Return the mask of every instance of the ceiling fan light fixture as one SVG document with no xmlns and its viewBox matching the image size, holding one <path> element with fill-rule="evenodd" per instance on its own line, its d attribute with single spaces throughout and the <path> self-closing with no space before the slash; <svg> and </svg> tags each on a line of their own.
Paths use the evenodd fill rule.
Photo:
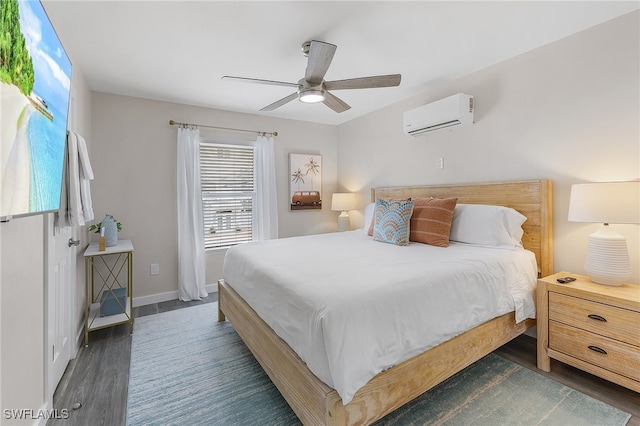
<svg viewBox="0 0 640 426">
<path fill-rule="evenodd" d="M 308 89 L 299 91 L 299 101 L 306 103 L 316 103 L 324 101 L 325 98 L 324 91 L 320 89 Z"/>
<path fill-rule="evenodd" d="M 376 88 L 399 86 L 401 78 L 400 74 L 373 76 L 331 81 L 326 82 L 324 78 L 338 46 L 325 42 L 313 40 L 303 43 L 302 48 L 303 53 L 307 58 L 307 65 L 304 76 L 296 83 L 241 77 L 223 76 L 222 79 L 291 87 L 297 87 L 296 91 L 277 101 L 259 110 L 262 111 L 272 111 L 298 98 L 300 102 L 311 104 L 316 103 L 322 103 L 337 113 L 345 112 L 351 108 L 348 104 L 333 94 L 333 90 Z"/>
</svg>

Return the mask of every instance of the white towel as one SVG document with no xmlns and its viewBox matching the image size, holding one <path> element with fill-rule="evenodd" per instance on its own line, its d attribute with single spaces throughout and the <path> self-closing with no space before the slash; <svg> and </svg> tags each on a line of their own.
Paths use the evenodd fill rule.
<svg viewBox="0 0 640 426">
<path fill-rule="evenodd" d="M 80 190 L 82 211 L 82 215 L 86 223 L 94 219 L 94 214 L 92 204 L 90 189 L 90 180 L 95 179 L 89 159 L 86 143 L 83 137 L 77 134 L 76 133 L 77 141 L 77 146 L 80 166 Z"/>
<path fill-rule="evenodd" d="M 80 177 L 89 180 L 93 180 L 94 177 L 88 154 L 88 152 L 85 140 L 82 136 L 76 134 L 78 142 L 78 147 L 77 145 L 79 159 L 81 168 L 81 172 Z"/>
<path fill-rule="evenodd" d="M 79 135 L 73 132 L 69 131 L 67 135 L 67 151 L 63 184 L 63 188 L 60 209 L 58 212 L 57 223 L 57 227 L 64 227 L 83 226 L 88 221 L 92 220 L 94 216 L 91 199 L 89 181 L 93 179 L 93 172 L 90 164 L 85 140 Z"/>
<path fill-rule="evenodd" d="M 68 184 L 67 219 L 70 226 L 81 226 L 85 224 L 82 217 L 82 204 L 80 192 L 80 184 L 77 135 L 72 132 L 68 132 L 67 143 L 68 157 L 67 180 Z"/>
</svg>

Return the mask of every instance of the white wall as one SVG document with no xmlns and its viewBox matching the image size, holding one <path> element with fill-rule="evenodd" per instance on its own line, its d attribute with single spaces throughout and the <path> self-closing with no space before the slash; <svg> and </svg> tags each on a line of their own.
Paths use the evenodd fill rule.
<svg viewBox="0 0 640 426">
<path fill-rule="evenodd" d="M 640 12 L 635 12 L 454 81 L 434 84 L 431 89 L 412 98 L 339 126 L 338 163 L 339 190 L 359 191 L 367 202 L 371 186 L 382 185 L 429 184 L 548 178 L 553 180 L 554 269 L 582 273 L 588 235 L 599 226 L 594 224 L 572 223 L 567 221 L 568 203 L 571 184 L 592 181 L 624 181 L 640 179 L 640 147 L 639 30 Z M 475 125 L 433 133 L 426 137 L 415 138 L 404 135 L 402 129 L 402 112 L 459 92 L 475 96 Z M 639 225 L 615 225 L 616 229 L 627 238 L 633 269 L 632 282 L 639 283 Z M 436 170 L 436 159 L 443 157 L 445 164 L 444 170 Z M 361 216 L 355 213 L 351 215 L 354 222 L 361 223 Z"/>
<path fill-rule="evenodd" d="M 43 319 L 44 305 L 43 294 L 44 256 L 43 233 L 43 215 L 38 215 L 14 220 L 0 225 L 0 236 L 2 248 L 2 274 L 1 278 L 2 304 L 0 312 L 1 339 L 1 382 L 2 392 L 1 409 L 32 408 L 38 410 L 44 402 L 44 356 L 43 344 L 44 334 Z M 2 416 L 2 424 L 13 424 L 4 420 L 4 410 Z"/>
<path fill-rule="evenodd" d="M 92 184 L 93 203 L 97 221 L 107 213 L 113 214 L 124 226 L 119 238 L 132 240 L 134 247 L 134 296 L 139 304 L 177 297 L 176 152 L 177 127 L 168 125 L 170 119 L 180 122 L 204 124 L 224 127 L 278 132 L 275 142 L 279 209 L 279 228 L 281 237 L 334 231 L 337 223 L 337 213 L 330 210 L 326 203 L 320 211 L 288 211 L 289 182 L 288 153 L 321 154 L 323 161 L 323 198 L 329 200 L 337 185 L 337 128 L 333 126 L 279 119 L 267 117 L 94 92 L 92 106 L 94 148 L 92 154 L 95 178 Z M 224 250 L 207 254 L 207 284 L 215 284 L 220 277 Z M 255 134 L 212 130 L 202 127 L 201 137 L 225 140 L 234 139 L 255 140 Z M 160 274 L 156 276 L 149 275 L 152 262 L 160 265 Z"/>
</svg>

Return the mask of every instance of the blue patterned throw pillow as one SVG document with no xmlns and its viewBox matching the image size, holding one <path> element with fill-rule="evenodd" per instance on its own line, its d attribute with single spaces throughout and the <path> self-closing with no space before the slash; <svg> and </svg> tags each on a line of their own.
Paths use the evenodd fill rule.
<svg viewBox="0 0 640 426">
<path fill-rule="evenodd" d="M 404 246 L 409 245 L 409 226 L 414 204 L 411 199 L 405 200 L 391 200 L 377 199 L 375 203 L 373 236 L 374 240 L 397 245 Z"/>
</svg>

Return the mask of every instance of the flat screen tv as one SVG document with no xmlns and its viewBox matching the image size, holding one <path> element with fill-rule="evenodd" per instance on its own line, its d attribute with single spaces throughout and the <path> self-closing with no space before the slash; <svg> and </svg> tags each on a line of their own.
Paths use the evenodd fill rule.
<svg viewBox="0 0 640 426">
<path fill-rule="evenodd" d="M 0 220 L 5 221 L 12 218 L 59 210 L 63 177 L 72 65 L 41 3 L 36 1 L 0 0 L 0 213 Z"/>
</svg>

